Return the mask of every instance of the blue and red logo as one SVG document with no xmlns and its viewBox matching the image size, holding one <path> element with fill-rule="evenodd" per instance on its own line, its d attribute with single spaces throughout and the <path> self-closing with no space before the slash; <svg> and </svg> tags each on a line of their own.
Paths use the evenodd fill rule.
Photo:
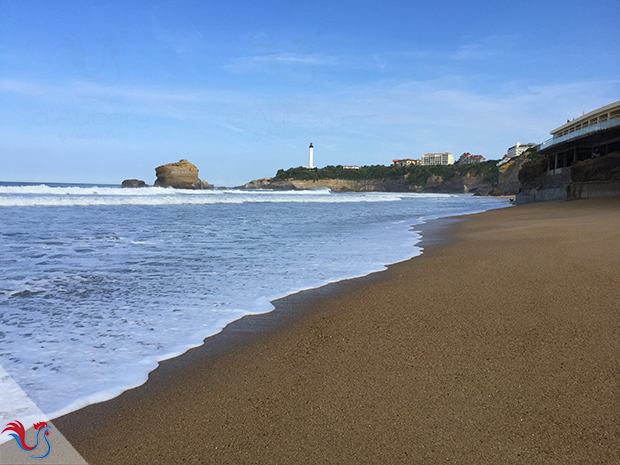
<svg viewBox="0 0 620 465">
<path fill-rule="evenodd" d="M 46 422 L 41 422 L 33 424 L 33 426 L 37 432 L 35 445 L 31 447 L 26 444 L 25 437 L 25 428 L 19 421 L 15 420 L 15 422 L 9 423 L 5 429 L 0 434 L 4 433 L 6 431 L 12 431 L 14 432 L 9 434 L 15 439 L 20 448 L 27 452 L 35 450 L 39 445 L 41 432 L 43 432 L 43 438 L 47 444 L 47 451 L 44 455 L 38 456 L 30 455 L 31 458 L 38 459 L 42 459 L 48 456 L 51 450 L 51 447 L 47 437 L 51 428 Z"/>
</svg>

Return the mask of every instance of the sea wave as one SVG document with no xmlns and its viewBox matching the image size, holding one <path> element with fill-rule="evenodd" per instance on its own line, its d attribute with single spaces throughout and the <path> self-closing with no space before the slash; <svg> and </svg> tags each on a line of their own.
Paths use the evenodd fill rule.
<svg viewBox="0 0 620 465">
<path fill-rule="evenodd" d="M 117 205 L 191 205 L 259 203 L 331 203 L 354 202 L 383 202 L 398 201 L 410 196 L 423 197 L 451 197 L 449 194 L 372 193 L 348 193 L 344 195 L 333 192 L 327 188 L 302 191 L 285 191 L 257 190 L 249 191 L 228 189 L 224 190 L 182 190 L 169 188 L 153 187 L 134 189 L 126 189 L 114 187 L 53 187 L 42 184 L 37 186 L 0 186 L 0 207 L 55 206 L 94 206 Z"/>
<path fill-rule="evenodd" d="M 102 195 L 129 196 L 177 195 L 196 196 L 213 196 L 233 194 L 242 194 L 250 192 L 261 194 L 275 193 L 296 194 L 329 195 L 332 191 L 328 189 L 301 191 L 288 191 L 256 190 L 250 191 L 230 189 L 208 189 L 204 190 L 196 189 L 179 189 L 159 187 L 128 188 L 101 186 L 90 186 L 86 187 L 76 186 L 65 187 L 49 186 L 45 184 L 38 185 L 16 186 L 0 186 L 0 194 L 23 195 Z"/>
</svg>

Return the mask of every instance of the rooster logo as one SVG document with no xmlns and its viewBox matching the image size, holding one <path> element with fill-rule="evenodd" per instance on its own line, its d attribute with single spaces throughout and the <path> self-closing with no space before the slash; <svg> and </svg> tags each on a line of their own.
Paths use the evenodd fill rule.
<svg viewBox="0 0 620 465">
<path fill-rule="evenodd" d="M 30 455 L 31 458 L 38 459 L 43 459 L 50 453 L 51 447 L 49 442 L 46 436 L 49 435 L 49 430 L 52 426 L 48 426 L 46 422 L 41 422 L 33 424 L 33 426 L 37 431 L 36 440 L 36 444 L 31 447 L 26 444 L 25 437 L 25 428 L 17 419 L 14 423 L 9 423 L 5 429 L 0 434 L 4 433 L 6 431 L 14 431 L 10 434 L 16 441 L 22 450 L 27 451 L 33 451 L 38 447 L 41 433 L 44 431 L 43 438 L 47 444 L 47 452 L 41 456 Z"/>
</svg>

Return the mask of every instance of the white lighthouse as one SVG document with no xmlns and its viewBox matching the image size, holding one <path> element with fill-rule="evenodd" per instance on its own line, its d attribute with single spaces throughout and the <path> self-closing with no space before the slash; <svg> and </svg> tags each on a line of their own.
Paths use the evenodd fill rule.
<svg viewBox="0 0 620 465">
<path fill-rule="evenodd" d="M 313 145 L 314 144 L 310 143 L 309 148 L 309 168 L 314 168 L 313 161 Z"/>
</svg>

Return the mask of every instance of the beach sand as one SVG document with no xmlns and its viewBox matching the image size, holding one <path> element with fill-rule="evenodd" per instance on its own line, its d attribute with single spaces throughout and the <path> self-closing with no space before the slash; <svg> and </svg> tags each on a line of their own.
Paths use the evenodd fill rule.
<svg viewBox="0 0 620 465">
<path fill-rule="evenodd" d="M 569 464 L 620 463 L 620 198 L 525 205 L 473 215 L 443 231 L 426 231 L 427 239 L 440 236 L 442 244 L 425 243 L 424 255 L 389 267 L 387 271 L 290 296 L 277 302 L 273 314 L 242 319 L 201 347 L 161 364 L 146 384 L 119 397 L 54 420 L 56 426 L 90 464 L 176 464 L 180 463 L 251 464 L 437 464 Z"/>
</svg>

